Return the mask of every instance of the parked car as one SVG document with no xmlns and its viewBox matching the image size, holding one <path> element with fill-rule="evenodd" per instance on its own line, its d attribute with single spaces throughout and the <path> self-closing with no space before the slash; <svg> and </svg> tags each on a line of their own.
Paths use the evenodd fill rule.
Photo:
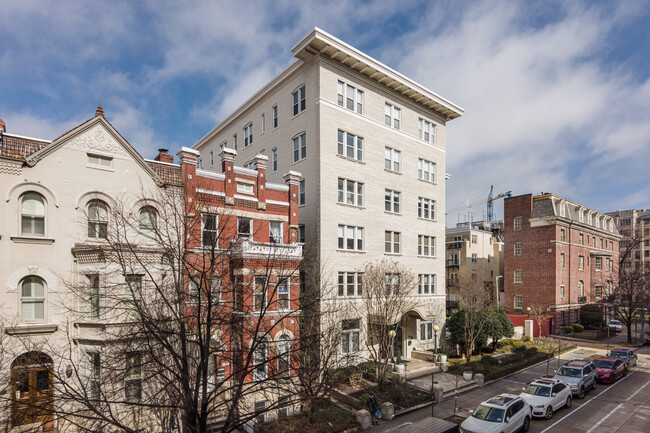
<svg viewBox="0 0 650 433">
<path fill-rule="evenodd" d="M 611 319 L 608 325 L 610 331 L 617 332 L 622 332 L 622 323 L 618 320 L 613 319 L 612 321 Z"/>
<path fill-rule="evenodd" d="M 536 417 L 544 417 L 551 420 L 555 411 L 563 407 L 570 408 L 572 404 L 572 393 L 570 387 L 560 380 L 541 378 L 532 382 L 525 387 L 520 395 L 532 408 L 532 415 Z"/>
<path fill-rule="evenodd" d="M 593 363 L 596 368 L 597 376 L 598 380 L 604 383 L 614 383 L 619 378 L 626 376 L 627 372 L 627 363 L 620 359 L 611 357 L 603 357 L 593 360 Z"/>
<path fill-rule="evenodd" d="M 588 389 L 596 389 L 597 383 L 597 378 L 595 368 L 591 361 L 583 360 L 572 360 L 563 365 L 556 373 L 553 379 L 560 380 L 567 384 L 570 388 L 573 395 L 583 399 Z"/>
<path fill-rule="evenodd" d="M 529 431 L 531 416 L 531 409 L 529 404 L 522 398 L 516 395 L 510 394 L 502 394 L 489 399 L 481 404 L 472 413 L 472 415 L 461 424 L 461 432 L 468 433 L 507 433 L 521 430 L 525 432 Z"/>
<path fill-rule="evenodd" d="M 634 351 L 626 349 L 615 349 L 610 351 L 607 355 L 609 357 L 617 358 L 622 360 L 626 363 L 628 367 L 637 365 L 638 359 L 637 355 Z"/>
</svg>

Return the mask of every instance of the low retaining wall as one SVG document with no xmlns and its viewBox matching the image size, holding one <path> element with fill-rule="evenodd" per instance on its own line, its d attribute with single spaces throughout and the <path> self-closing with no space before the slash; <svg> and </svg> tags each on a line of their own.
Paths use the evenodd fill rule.
<svg viewBox="0 0 650 433">
<path fill-rule="evenodd" d="M 428 361 L 430 362 L 434 362 L 434 353 L 427 351 L 413 350 L 411 353 L 411 358 Z"/>
</svg>

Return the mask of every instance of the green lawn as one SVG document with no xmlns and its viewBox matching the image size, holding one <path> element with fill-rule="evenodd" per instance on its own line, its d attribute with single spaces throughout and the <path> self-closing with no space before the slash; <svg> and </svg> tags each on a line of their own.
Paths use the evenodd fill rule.
<svg viewBox="0 0 650 433">
<path fill-rule="evenodd" d="M 328 401 L 324 401 L 316 412 L 316 423 L 310 426 L 306 411 L 286 419 L 276 420 L 264 425 L 264 429 L 270 433 L 288 433 L 297 432 L 304 433 L 308 432 L 319 433 L 334 433 L 359 426 L 358 425 L 352 413 Z"/>
</svg>

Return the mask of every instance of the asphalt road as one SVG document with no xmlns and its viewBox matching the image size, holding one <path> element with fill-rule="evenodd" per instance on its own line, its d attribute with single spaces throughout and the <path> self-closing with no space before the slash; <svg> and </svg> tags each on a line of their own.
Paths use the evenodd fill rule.
<svg viewBox="0 0 650 433">
<path fill-rule="evenodd" d="M 584 400 L 574 399 L 572 409 L 560 409 L 551 420 L 533 419 L 530 432 L 569 432 L 573 433 L 586 432 L 650 432 L 650 348 L 645 347 L 638 350 L 639 362 L 638 367 L 633 367 L 626 377 L 611 385 L 599 384 L 595 391 L 589 391 Z M 522 371 L 469 392 L 457 396 L 457 402 L 452 398 L 434 406 L 434 416 L 441 418 L 448 418 L 454 414 L 454 407 L 475 409 L 482 401 L 501 393 L 519 394 L 527 383 L 546 374 L 548 368 L 545 363 Z M 431 406 L 395 418 L 392 422 L 384 422 L 369 430 L 375 432 L 390 432 L 399 433 L 401 428 L 425 417 L 431 416 Z M 562 360 L 579 359 L 595 354 L 604 354 L 605 350 L 596 348 L 580 348 L 562 356 Z M 551 374 L 557 367 L 557 359 L 551 361 L 549 369 Z"/>
</svg>

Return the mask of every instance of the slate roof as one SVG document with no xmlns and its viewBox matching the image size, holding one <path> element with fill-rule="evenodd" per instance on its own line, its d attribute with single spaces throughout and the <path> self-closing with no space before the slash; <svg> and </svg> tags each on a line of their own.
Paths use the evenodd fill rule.
<svg viewBox="0 0 650 433">
<path fill-rule="evenodd" d="M 24 137 L 10 135 L 6 133 L 2 135 L 2 140 L 0 150 L 0 156 L 17 159 L 25 159 L 34 153 L 40 150 L 50 144 L 50 142 L 32 139 Z"/>
<path fill-rule="evenodd" d="M 155 161 L 149 160 L 145 160 L 146 162 L 152 169 L 161 179 L 165 184 L 182 185 L 182 180 L 181 169 L 179 165 L 166 163 Z"/>
</svg>

